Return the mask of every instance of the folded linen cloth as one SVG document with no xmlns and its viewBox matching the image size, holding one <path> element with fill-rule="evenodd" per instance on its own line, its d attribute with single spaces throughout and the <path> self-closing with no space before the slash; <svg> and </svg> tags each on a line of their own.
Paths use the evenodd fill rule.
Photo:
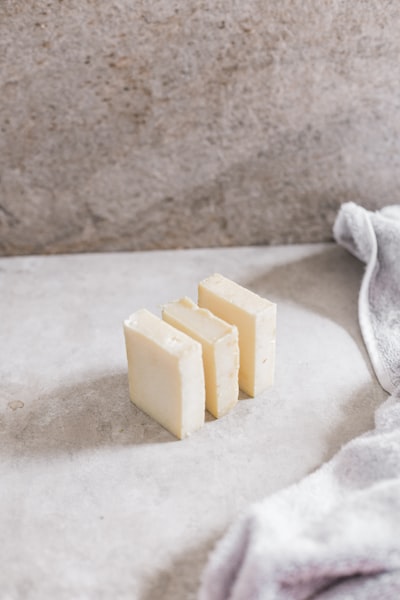
<svg viewBox="0 0 400 600">
<path fill-rule="evenodd" d="M 400 206 L 391 206 L 377 212 L 370 212 L 350 202 L 341 206 L 334 228 L 335 240 L 367 264 L 359 297 L 359 320 L 364 340 L 379 381 L 390 396 L 375 414 L 375 429 L 346 444 L 333 459 L 305 479 L 253 506 L 231 528 L 214 551 L 204 572 L 198 600 L 373 600 L 400 600 Z"/>
</svg>

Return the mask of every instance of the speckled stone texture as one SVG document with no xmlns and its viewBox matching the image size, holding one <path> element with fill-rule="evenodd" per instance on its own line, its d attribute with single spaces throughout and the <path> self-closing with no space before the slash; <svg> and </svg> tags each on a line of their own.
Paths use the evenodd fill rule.
<svg viewBox="0 0 400 600">
<path fill-rule="evenodd" d="M 0 254 L 140 249 L 328 240 L 338 204 L 351 199 L 370 207 L 399 202 L 400 176 L 399 140 L 400 130 L 400 6 L 395 2 L 285 0 L 281 2 L 210 0 L 96 1 L 84 0 L 0 1 Z"/>
<path fill-rule="evenodd" d="M 0 383 L 0 600 L 196 600 L 200 574 L 217 539 L 248 505 L 302 478 L 336 453 L 343 443 L 372 427 L 375 408 L 387 397 L 376 380 L 360 335 L 357 319 L 357 299 L 364 266 L 344 250 L 332 244 L 299 246 L 208 249 L 41 257 L 0 258 Z M 186 294 L 195 299 L 197 283 L 216 270 L 278 303 L 276 380 L 273 388 L 250 400 L 243 397 L 230 413 L 217 421 L 208 415 L 204 428 L 180 442 L 130 402 L 122 320 L 142 306 L 160 315 L 160 305 Z"/>
</svg>

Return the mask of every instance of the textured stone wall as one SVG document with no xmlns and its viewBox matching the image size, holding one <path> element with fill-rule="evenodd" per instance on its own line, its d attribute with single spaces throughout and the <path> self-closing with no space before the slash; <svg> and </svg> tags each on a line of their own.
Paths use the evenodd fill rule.
<svg viewBox="0 0 400 600">
<path fill-rule="evenodd" d="M 63 0 L 0 0 L 0 252 L 4 254 L 36 253 L 316 241 L 330 239 L 332 222 L 339 204 L 350 199 L 371 207 L 400 201 L 400 6 L 397 2 L 340 0 L 251 0 Z"/>
</svg>

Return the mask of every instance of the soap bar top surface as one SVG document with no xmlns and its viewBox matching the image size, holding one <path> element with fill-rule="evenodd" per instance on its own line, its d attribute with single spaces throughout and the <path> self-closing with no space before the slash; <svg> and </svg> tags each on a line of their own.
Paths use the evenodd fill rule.
<svg viewBox="0 0 400 600">
<path fill-rule="evenodd" d="M 227 335 L 230 335 L 236 327 L 224 321 L 205 308 L 201 308 L 188 297 L 185 297 L 177 301 L 166 304 L 163 308 L 163 313 L 166 313 L 177 320 L 185 324 L 189 328 L 197 333 L 198 337 L 207 342 L 213 343 Z"/>
<path fill-rule="evenodd" d="M 155 316 L 149 311 L 145 309 L 141 309 L 131 315 L 128 319 L 124 321 L 124 326 L 142 334 L 153 341 L 157 345 L 167 351 L 172 355 L 178 357 L 193 351 L 193 341 L 189 336 L 173 327 L 169 324 Z"/>
<path fill-rule="evenodd" d="M 233 303 L 247 312 L 255 315 L 267 309 L 272 309 L 276 304 L 262 297 L 220 274 L 216 273 L 201 281 L 199 286 L 205 288 L 223 298 L 227 301 Z"/>
</svg>

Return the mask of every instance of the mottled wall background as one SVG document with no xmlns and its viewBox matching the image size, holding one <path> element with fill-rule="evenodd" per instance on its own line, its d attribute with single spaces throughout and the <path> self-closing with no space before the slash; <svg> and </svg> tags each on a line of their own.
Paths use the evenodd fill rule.
<svg viewBox="0 0 400 600">
<path fill-rule="evenodd" d="M 0 254 L 12 254 L 317 241 L 330 239 L 333 218 L 340 203 L 351 199 L 372 207 L 400 201 L 400 4 L 394 1 L 314 0 L 184 0 L 60 0 L 36 1 L 0 0 Z"/>
</svg>

